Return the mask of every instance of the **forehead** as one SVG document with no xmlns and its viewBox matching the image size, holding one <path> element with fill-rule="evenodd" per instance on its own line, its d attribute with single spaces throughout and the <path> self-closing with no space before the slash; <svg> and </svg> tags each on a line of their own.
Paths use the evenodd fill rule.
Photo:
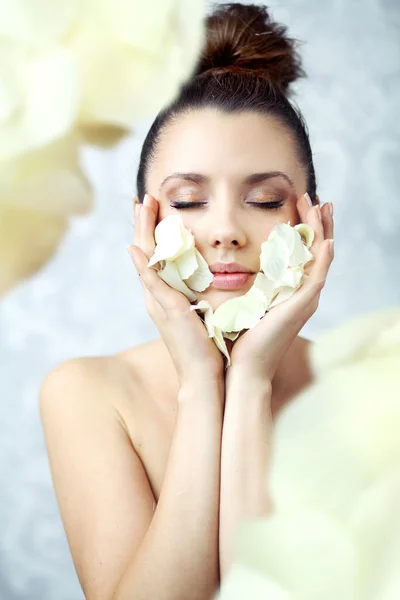
<svg viewBox="0 0 400 600">
<path fill-rule="evenodd" d="M 226 114 L 214 109 L 203 109 L 180 116 L 165 128 L 157 147 L 155 159 L 150 167 L 148 175 L 148 186 L 151 193 L 157 193 L 162 180 L 173 172 L 194 172 L 203 174 L 213 179 L 224 178 L 234 181 L 238 181 L 251 173 L 273 170 L 279 170 L 288 174 L 294 182 L 296 187 L 304 185 L 304 172 L 298 161 L 291 136 L 275 119 L 252 112 L 246 112 L 238 114 Z"/>
</svg>

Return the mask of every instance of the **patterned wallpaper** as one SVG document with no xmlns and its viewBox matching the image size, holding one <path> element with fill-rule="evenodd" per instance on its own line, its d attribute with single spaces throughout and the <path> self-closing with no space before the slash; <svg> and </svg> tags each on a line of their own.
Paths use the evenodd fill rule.
<svg viewBox="0 0 400 600">
<path fill-rule="evenodd" d="M 125 248 L 132 240 L 133 222 L 131 211 L 137 160 L 149 122 L 139 123 L 135 136 L 109 152 L 86 148 L 82 156 L 96 190 L 96 206 L 91 216 L 74 219 L 57 255 L 41 272 L 12 291 L 0 304 L 0 575 L 0 598 L 6 600 L 81 600 L 83 595 L 76 577 L 54 496 L 38 411 L 38 389 L 46 373 L 61 361 L 76 356 L 109 354 L 157 337 L 157 332 L 145 310 L 141 289 Z M 400 254 L 400 118 L 400 3 L 396 0 L 279 0 L 270 3 L 273 18 L 288 25 L 291 35 L 304 41 L 302 52 L 308 79 L 298 83 L 296 100 L 308 123 L 314 155 L 321 201 L 333 201 L 336 221 L 336 257 L 317 312 L 302 332 L 311 339 L 321 331 L 362 312 L 400 303 L 400 290 L 398 265 Z"/>
</svg>

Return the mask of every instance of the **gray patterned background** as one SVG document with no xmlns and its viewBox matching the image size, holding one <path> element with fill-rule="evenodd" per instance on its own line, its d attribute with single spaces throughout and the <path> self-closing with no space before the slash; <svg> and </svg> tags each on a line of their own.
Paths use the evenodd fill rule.
<svg viewBox="0 0 400 600">
<path fill-rule="evenodd" d="M 138 124 L 136 135 L 112 151 L 101 151 L 87 147 L 82 155 L 96 191 L 96 205 L 92 215 L 74 219 L 57 255 L 38 275 L 14 289 L 0 304 L 0 600 L 81 600 L 83 595 L 76 577 L 61 523 L 52 486 L 38 410 L 38 389 L 46 373 L 59 363 L 71 357 L 108 354 L 156 338 L 157 332 L 145 310 L 141 289 L 125 248 L 132 241 L 133 221 L 131 210 L 138 153 L 150 121 Z M 308 78 L 297 85 L 297 101 L 308 123 L 314 154 L 321 201 L 333 201 L 336 220 L 336 257 L 317 312 L 302 333 L 311 339 L 321 331 L 359 313 L 400 303 L 399 269 L 400 249 L 400 119 L 400 2 L 396 0 L 274 0 L 269 3 L 274 18 L 288 25 L 290 34 L 304 41 L 302 53 Z"/>
</svg>

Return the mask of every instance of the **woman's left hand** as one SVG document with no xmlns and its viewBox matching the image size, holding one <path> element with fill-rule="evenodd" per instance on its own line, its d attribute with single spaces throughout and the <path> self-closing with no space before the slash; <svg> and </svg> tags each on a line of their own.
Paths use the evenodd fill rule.
<svg viewBox="0 0 400 600">
<path fill-rule="evenodd" d="M 324 286 L 327 275 L 333 259 L 333 246 L 330 251 L 330 242 L 333 238 L 333 220 L 329 212 L 329 205 L 324 205 L 321 210 L 317 205 L 310 207 L 303 195 L 297 201 L 297 206 L 301 221 L 310 225 L 316 234 L 310 250 L 315 259 L 305 267 L 305 272 L 308 276 L 306 282 L 287 300 L 273 307 L 260 321 L 255 327 L 246 331 L 234 342 L 231 352 L 231 369 L 239 371 L 246 377 L 255 378 L 260 381 L 271 383 L 281 360 L 300 331 L 317 309 L 321 292 Z"/>
</svg>

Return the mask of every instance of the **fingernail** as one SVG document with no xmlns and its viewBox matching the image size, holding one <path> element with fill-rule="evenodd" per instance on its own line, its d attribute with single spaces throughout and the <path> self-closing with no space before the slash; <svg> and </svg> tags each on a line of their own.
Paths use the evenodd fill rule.
<svg viewBox="0 0 400 600">
<path fill-rule="evenodd" d="M 307 192 L 304 195 L 305 198 L 307 202 L 310 207 L 312 206 L 312 202 L 310 197 Z"/>
<path fill-rule="evenodd" d="M 320 221 L 322 222 L 322 217 L 321 210 L 319 205 L 316 205 L 316 208 L 318 216 Z"/>
<path fill-rule="evenodd" d="M 329 248 L 330 252 L 332 257 L 334 257 L 334 240 L 332 239 L 330 240 L 328 241 L 330 241 Z"/>
<path fill-rule="evenodd" d="M 144 197 L 143 204 L 147 204 L 149 197 L 150 196 L 146 193 Z"/>
<path fill-rule="evenodd" d="M 333 206 L 332 202 L 329 202 L 329 212 L 331 217 L 333 217 Z"/>
</svg>

